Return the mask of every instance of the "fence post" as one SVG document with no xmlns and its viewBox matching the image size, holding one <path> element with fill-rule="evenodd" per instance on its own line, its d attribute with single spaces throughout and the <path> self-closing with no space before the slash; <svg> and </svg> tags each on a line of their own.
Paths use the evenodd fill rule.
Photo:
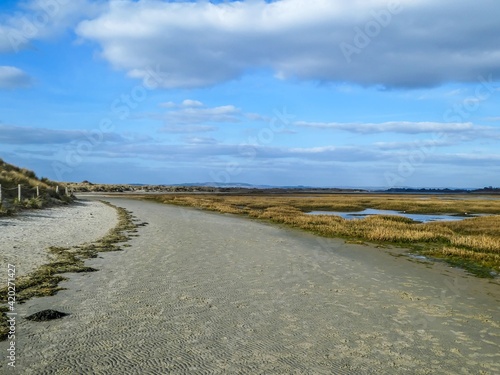
<svg viewBox="0 0 500 375">
<path fill-rule="evenodd" d="M 22 197 L 21 184 L 18 184 L 18 201 L 21 202 Z"/>
<path fill-rule="evenodd" d="M 69 196 L 68 192 L 68 188 L 66 185 L 65 190 L 65 195 L 68 196 Z"/>
<path fill-rule="evenodd" d="M 36 189 L 36 196 L 39 197 L 39 187 L 37 184 Z"/>
<path fill-rule="evenodd" d="M 56 186 L 56 191 L 55 189 L 57 195 L 58 193 L 59 195 L 59 186 Z"/>
</svg>

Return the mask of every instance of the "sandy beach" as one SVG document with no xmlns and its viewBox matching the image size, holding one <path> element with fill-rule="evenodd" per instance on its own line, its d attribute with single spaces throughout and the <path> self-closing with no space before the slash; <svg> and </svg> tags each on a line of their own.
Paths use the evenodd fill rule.
<svg viewBox="0 0 500 375">
<path fill-rule="evenodd" d="M 100 272 L 66 275 L 70 278 L 61 284 L 66 289 L 51 297 L 37 298 L 17 307 L 18 321 L 16 374 L 387 374 L 500 374 L 500 286 L 495 282 L 474 277 L 441 263 L 419 263 L 407 257 L 398 257 L 373 246 L 346 244 L 342 240 L 318 238 L 312 235 L 233 216 L 120 198 L 107 198 L 111 203 L 129 210 L 140 220 L 148 223 L 122 252 L 105 253 L 85 263 Z M 48 322 L 31 322 L 21 317 L 49 308 L 68 313 L 64 318 Z M 82 207 L 69 208 L 75 216 L 85 207 L 102 207 L 98 202 L 84 202 Z M 0 342 L 0 350 L 6 353 L 7 342 Z M 97 237 L 105 228 L 99 228 L 91 233 Z M 7 371 L 5 358 L 1 370 Z M 31 224 L 25 231 L 34 230 Z"/>
<path fill-rule="evenodd" d="M 47 248 L 51 246 L 70 247 L 95 241 L 104 236 L 108 231 L 116 226 L 118 218 L 115 209 L 97 201 L 81 200 L 70 206 L 62 206 L 39 210 L 24 211 L 13 217 L 0 217 L 0 269 L 6 270 L 8 263 L 16 265 L 16 273 L 18 277 L 27 274 L 48 261 Z"/>
</svg>

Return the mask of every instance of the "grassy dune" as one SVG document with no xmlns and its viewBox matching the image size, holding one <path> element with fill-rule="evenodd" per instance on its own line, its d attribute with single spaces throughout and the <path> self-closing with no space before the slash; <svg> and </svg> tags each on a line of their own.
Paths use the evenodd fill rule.
<svg viewBox="0 0 500 375">
<path fill-rule="evenodd" d="M 53 188 L 55 183 L 45 178 L 39 179 L 34 172 L 25 168 L 21 168 L 5 162 L 0 158 L 0 182 L 4 188 L 15 188 L 19 184 L 28 185 L 33 187 L 38 185 L 42 188 L 46 189 Z"/>
<path fill-rule="evenodd" d="M 357 211 L 368 208 L 403 211 L 410 213 L 439 214 L 485 214 L 500 215 L 500 200 L 491 200 L 486 197 L 468 196 L 440 196 L 355 194 L 347 195 L 336 195 L 304 196 L 192 195 L 165 195 L 143 198 L 157 200 L 162 203 L 196 207 L 217 212 L 237 214 L 281 224 L 309 231 L 327 237 L 338 237 L 350 240 L 366 241 L 407 247 L 414 251 L 427 256 L 444 259 L 450 263 L 464 268 L 481 277 L 491 277 L 491 272 L 500 273 L 500 216 L 494 216 L 470 218 L 461 221 L 445 222 L 418 223 L 406 218 L 397 216 L 372 216 L 359 220 L 347 220 L 340 217 L 324 215 L 313 216 L 304 213 L 312 210 Z"/>
<path fill-rule="evenodd" d="M 25 168 L 21 168 L 7 163 L 0 159 L 0 183 L 2 190 L 2 202 L 0 202 L 0 216 L 12 214 L 16 210 L 22 208 L 41 208 L 50 204 L 61 203 L 68 203 L 71 199 L 61 194 L 56 194 L 55 189 L 57 183 L 44 178 L 39 179 L 34 172 Z M 23 198 L 21 202 L 17 201 L 17 187 L 20 183 L 23 187 Z M 40 196 L 36 197 L 35 189 L 38 185 Z M 61 191 L 65 188 L 60 185 Z"/>
</svg>

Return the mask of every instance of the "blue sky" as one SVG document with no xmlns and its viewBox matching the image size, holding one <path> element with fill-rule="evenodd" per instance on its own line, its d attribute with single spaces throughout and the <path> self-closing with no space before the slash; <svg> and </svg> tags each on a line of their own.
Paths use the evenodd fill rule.
<svg viewBox="0 0 500 375">
<path fill-rule="evenodd" d="M 426 1 L 336 0 L 220 1 L 98 0 L 3 0 L 0 5 L 0 155 L 5 161 L 36 170 L 38 175 L 65 181 L 168 184 L 196 182 L 286 185 L 381 187 L 469 187 L 500 186 L 500 46 L 498 42 L 500 3 L 494 0 L 462 1 Z"/>
</svg>

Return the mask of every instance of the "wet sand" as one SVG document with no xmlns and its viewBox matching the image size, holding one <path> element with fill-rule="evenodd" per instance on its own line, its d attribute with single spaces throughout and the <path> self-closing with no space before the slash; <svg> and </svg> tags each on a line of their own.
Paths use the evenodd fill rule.
<svg viewBox="0 0 500 375">
<path fill-rule="evenodd" d="M 442 264 L 420 264 L 369 246 L 347 244 L 337 239 L 321 239 L 309 234 L 268 225 L 238 217 L 118 198 L 109 198 L 109 202 L 131 210 L 139 220 L 148 222 L 123 252 L 106 253 L 86 263 L 101 270 L 87 274 L 73 274 L 61 285 L 68 288 L 55 296 L 35 299 L 17 307 L 21 317 L 48 308 L 72 314 L 59 320 L 38 323 L 19 318 L 16 371 L 20 374 L 359 374 L 500 374 L 500 285 L 476 278 Z M 7 342 L 1 342 L 0 350 L 5 353 Z"/>
</svg>

